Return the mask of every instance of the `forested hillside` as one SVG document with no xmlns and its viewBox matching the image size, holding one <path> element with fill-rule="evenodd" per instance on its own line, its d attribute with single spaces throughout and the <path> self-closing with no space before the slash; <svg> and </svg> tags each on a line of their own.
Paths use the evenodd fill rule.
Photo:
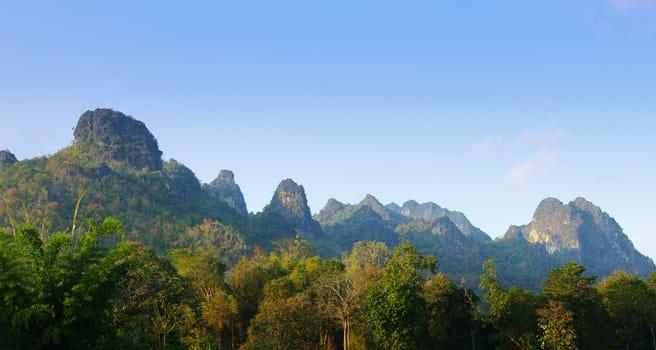
<svg viewBox="0 0 656 350">
<path fill-rule="evenodd" d="M 614 218 L 581 197 L 566 205 L 552 197 L 539 204 L 530 224 L 510 227 L 504 237 L 493 240 L 462 213 L 428 203 L 383 204 L 371 194 L 355 205 L 331 199 L 314 217 L 309 209 L 304 187 L 290 179 L 281 180 L 268 205 L 259 213 L 250 213 L 233 172 L 221 169 L 213 182 L 202 185 L 191 170 L 175 160 L 163 161 L 157 140 L 141 121 L 109 109 L 97 109 L 80 115 L 72 144 L 49 156 L 20 160 L 8 150 L 0 151 L 0 306 L 0 346 L 9 349 L 164 349 L 464 349 L 517 348 L 582 349 L 655 347 L 656 279 L 654 262 L 638 252 Z"/>
<path fill-rule="evenodd" d="M 89 230 L 53 233 L 41 238 L 38 231 L 29 225 L 21 225 L 15 233 L 0 233 L 0 345 L 6 349 L 435 349 L 632 349 L 652 348 L 654 341 L 654 320 L 656 316 L 656 273 L 645 279 L 620 271 L 600 281 L 586 274 L 584 265 L 568 263 L 550 271 L 539 293 L 501 283 L 492 259 L 484 263 L 480 284 L 483 300 L 460 282 L 439 271 L 439 263 L 433 256 L 423 255 L 407 242 L 391 250 L 383 243 L 364 241 L 355 244 L 351 252 L 338 259 L 313 256 L 310 242 L 298 238 L 281 240 L 275 253 L 265 254 L 257 248 L 252 255 L 235 256 L 221 244 L 169 250 L 164 257 L 140 244 L 127 241 L 120 221 L 109 218 L 101 222 L 88 221 Z M 201 236 L 216 229 L 211 223 L 205 223 L 198 231 Z M 232 248 L 240 249 L 239 241 L 232 240 Z"/>
</svg>

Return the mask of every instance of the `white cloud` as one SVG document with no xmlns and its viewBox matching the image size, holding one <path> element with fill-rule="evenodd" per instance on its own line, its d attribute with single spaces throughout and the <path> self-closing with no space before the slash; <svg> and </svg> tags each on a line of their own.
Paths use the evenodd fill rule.
<svg viewBox="0 0 656 350">
<path fill-rule="evenodd" d="M 536 147 L 540 148 L 547 147 L 568 136 L 569 134 L 565 129 L 548 129 L 546 130 L 534 130 L 528 131 L 517 137 L 511 142 L 511 146 L 515 148 Z"/>
<path fill-rule="evenodd" d="M 505 146 L 506 141 L 504 139 L 503 135 L 499 134 L 495 134 L 487 137 L 478 143 L 473 146 L 471 150 L 474 154 L 483 155 L 491 155 L 499 153 Z"/>
<path fill-rule="evenodd" d="M 569 136 L 569 132 L 561 128 L 530 130 L 509 138 L 499 134 L 490 135 L 472 147 L 472 153 L 479 155 L 501 157 L 505 158 L 509 163 L 519 163 L 506 171 L 505 176 L 506 181 L 513 184 L 523 184 L 555 174 L 563 168 L 558 145 Z M 523 157 L 524 161 L 516 162 Z"/>
<path fill-rule="evenodd" d="M 529 160 L 515 166 L 507 173 L 506 178 L 508 182 L 515 184 L 522 184 L 554 174 L 562 167 L 559 154 L 553 150 L 539 150 L 532 159 Z"/>
</svg>

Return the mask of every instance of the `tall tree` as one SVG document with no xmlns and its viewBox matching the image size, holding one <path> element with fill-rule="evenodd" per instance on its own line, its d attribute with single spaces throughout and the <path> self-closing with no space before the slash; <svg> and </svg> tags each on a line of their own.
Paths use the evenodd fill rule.
<svg viewBox="0 0 656 350">
<path fill-rule="evenodd" d="M 300 350 L 316 349 L 320 327 L 317 315 L 317 310 L 307 295 L 300 293 L 287 298 L 282 298 L 264 301 L 260 306 L 261 312 L 254 318 L 248 331 L 248 338 L 246 342 L 240 349 L 245 350 L 258 350 L 262 349 L 279 350 L 295 349 Z"/>
<path fill-rule="evenodd" d="M 439 349 L 472 349 L 472 337 L 475 329 L 474 310 L 469 301 L 476 302 L 473 300 L 468 300 L 468 295 L 474 294 L 457 286 L 450 277 L 442 273 L 438 273 L 425 288 L 423 294 L 427 304 L 427 310 L 428 334 L 433 345 Z"/>
<path fill-rule="evenodd" d="M 422 348 L 425 340 L 426 320 L 425 300 L 420 296 L 425 282 L 424 273 L 428 272 L 433 273 L 436 263 L 435 257 L 422 255 L 412 246 L 407 241 L 403 244 L 395 248 L 393 256 L 384 270 L 384 277 L 366 293 L 365 316 L 375 341 L 380 347 L 394 350 L 415 349 Z"/>
<path fill-rule="evenodd" d="M 581 350 L 607 348 L 614 345 L 617 341 L 610 317 L 602 304 L 601 297 L 594 285 L 596 280 L 596 276 L 584 276 L 585 267 L 580 264 L 571 262 L 549 272 L 548 276 L 543 285 L 543 295 L 549 300 L 562 302 L 565 308 L 573 312 L 573 325 L 577 335 L 576 344 Z"/>
<path fill-rule="evenodd" d="M 623 342 L 625 349 L 636 348 L 645 348 L 649 346 L 649 340 L 646 336 L 649 332 L 649 321 L 653 317 L 655 298 L 654 293 L 650 291 L 647 285 L 640 277 L 631 275 L 622 271 L 616 271 L 614 274 L 600 282 L 599 289 L 603 299 L 603 303 L 615 325 L 617 334 Z"/>
<path fill-rule="evenodd" d="M 237 303 L 228 286 L 224 281 L 224 274 L 226 267 L 220 259 L 220 248 L 200 248 L 195 250 L 189 249 L 181 249 L 171 250 L 170 253 L 173 258 L 173 263 L 179 274 L 189 279 L 200 302 L 201 316 L 207 329 L 212 335 L 217 345 L 221 349 L 225 333 L 230 335 L 230 343 L 233 347 L 235 342 L 233 331 L 237 313 Z"/>
<path fill-rule="evenodd" d="M 535 337 L 538 332 L 537 327 L 536 310 L 540 303 L 540 299 L 532 293 L 515 286 L 507 290 L 497 278 L 497 274 L 492 258 L 483 264 L 484 273 L 481 277 L 480 288 L 485 290 L 484 299 L 489 304 L 489 310 L 484 316 L 484 321 L 497 331 L 501 338 L 495 340 L 503 346 L 511 346 L 517 349 L 532 349 L 535 345 Z"/>
<path fill-rule="evenodd" d="M 548 307 L 536 310 L 539 317 L 538 323 L 543 335 L 539 336 L 541 348 L 555 350 L 577 350 L 578 348 L 575 342 L 576 338 L 576 334 L 572 324 L 573 318 L 573 312 L 565 307 L 563 302 L 557 301 L 549 300 Z"/>
<path fill-rule="evenodd" d="M 322 312 L 329 318 L 337 322 L 342 327 L 343 347 L 344 350 L 350 350 L 351 329 L 353 321 L 360 310 L 362 305 L 362 299 L 367 290 L 367 285 L 361 283 L 362 280 L 355 278 L 353 274 L 348 274 L 344 272 L 334 274 L 326 275 L 319 278 L 317 282 L 317 298 L 319 309 Z"/>
</svg>

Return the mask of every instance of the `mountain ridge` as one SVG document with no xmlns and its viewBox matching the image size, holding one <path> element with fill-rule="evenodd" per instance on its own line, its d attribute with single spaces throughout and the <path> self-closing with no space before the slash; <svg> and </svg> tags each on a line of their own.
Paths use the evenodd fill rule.
<svg viewBox="0 0 656 350">
<path fill-rule="evenodd" d="M 622 269 L 628 272 L 644 276 L 654 270 L 654 264 L 652 260 L 638 251 L 619 225 L 610 215 L 591 202 L 581 197 L 577 197 L 566 205 L 556 198 L 546 198 L 540 202 L 534 213 L 532 221 L 525 225 L 511 227 L 504 237 L 510 238 L 520 236 L 530 243 L 537 244 L 544 246 L 548 253 L 562 263 L 572 259 L 589 266 L 592 273 L 607 275 L 618 269 Z"/>
<path fill-rule="evenodd" d="M 490 258 L 496 259 L 500 277 L 536 290 L 549 268 L 571 260 L 586 264 L 590 272 L 604 276 L 619 268 L 644 276 L 656 269 L 652 260 L 639 252 L 614 219 L 594 204 L 580 197 L 566 204 L 555 198 L 546 198 L 537 205 L 532 221 L 524 225 L 511 225 L 504 236 L 493 240 L 484 232 L 472 224 L 463 213 L 446 209 L 432 202 L 424 203 L 408 200 L 401 206 L 394 203 L 383 205 L 375 196 L 368 194 L 357 204 L 344 204 L 332 197 L 314 217 L 310 212 L 304 187 L 290 179 L 283 179 L 274 192 L 270 203 L 259 213 L 248 213 L 243 196 L 232 171 L 222 170 L 211 184 L 202 184 L 191 169 L 174 160 L 163 161 L 156 139 L 143 123 L 122 113 L 107 109 L 98 109 L 81 115 L 74 133 L 75 143 L 52 155 L 19 161 L 10 151 L 0 151 L 0 193 L 6 201 L 0 208 L 0 229 L 12 230 L 12 214 L 29 208 L 26 218 L 42 218 L 43 224 L 56 230 L 70 230 L 72 212 L 81 198 L 80 217 L 91 220 L 113 215 L 125 222 L 129 238 L 164 251 L 178 246 L 203 232 L 199 225 L 220 233 L 225 231 L 244 239 L 244 246 L 274 249 L 278 240 L 299 236 L 316 246 L 321 255 L 337 257 L 361 240 L 374 240 L 394 246 L 407 239 L 423 253 L 436 255 L 443 271 L 472 283 L 480 275 L 482 262 Z M 204 241 L 222 241 L 218 237 Z"/>
</svg>

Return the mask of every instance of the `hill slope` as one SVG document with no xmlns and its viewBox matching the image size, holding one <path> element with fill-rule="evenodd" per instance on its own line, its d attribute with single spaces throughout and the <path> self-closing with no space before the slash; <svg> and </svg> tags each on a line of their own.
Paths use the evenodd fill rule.
<svg viewBox="0 0 656 350">
<path fill-rule="evenodd" d="M 503 238 L 494 240 L 475 226 L 460 212 L 447 210 L 434 203 L 419 203 L 410 199 L 401 206 L 392 203 L 385 206 L 371 194 L 353 206 L 330 199 L 322 210 L 313 217 L 308 206 L 304 188 L 290 179 L 283 180 L 274 192 L 270 203 L 261 213 L 249 214 L 242 194 L 231 171 L 223 170 L 211 184 L 202 185 L 191 170 L 175 160 L 162 161 L 157 141 L 143 123 L 121 113 L 107 108 L 82 113 L 75 129 L 73 143 L 52 155 L 19 161 L 9 150 L 0 151 L 0 229 L 13 230 L 22 223 L 30 223 L 42 232 L 78 230 L 88 220 L 114 216 L 123 221 L 129 238 L 162 251 L 170 248 L 220 244 L 230 251 L 230 261 L 236 261 L 255 245 L 274 250 L 277 242 L 299 236 L 317 247 L 317 252 L 324 256 L 339 256 L 361 240 L 385 242 L 390 248 L 407 239 L 424 254 L 436 255 L 441 271 L 465 279 L 469 286 L 476 286 L 484 260 L 495 259 L 500 278 L 507 283 L 537 290 L 550 269 L 572 260 L 586 265 L 589 272 L 604 277 L 619 268 L 645 277 L 656 269 L 652 260 L 639 253 L 614 219 L 593 204 L 580 197 L 566 205 L 553 198 L 542 200 L 529 224 L 511 227 Z"/>
<path fill-rule="evenodd" d="M 4 200 L 0 210 L 0 226 L 10 229 L 21 222 L 37 223 L 44 231 L 71 230 L 73 225 L 84 225 L 86 220 L 114 216 L 123 221 L 130 238 L 161 249 L 173 246 L 184 231 L 208 218 L 239 226 L 245 226 L 245 221 L 223 201 L 203 190 L 199 181 L 190 169 L 175 160 L 163 161 L 156 140 L 143 123 L 121 113 L 107 109 L 98 109 L 82 113 L 74 133 L 75 139 L 72 146 L 64 148 L 51 156 L 5 163 L 0 169 L 0 192 Z M 78 213 L 74 220 L 77 205 Z"/>
<path fill-rule="evenodd" d="M 656 268 L 653 261 L 636 250 L 632 243 L 615 220 L 597 206 L 583 198 L 578 198 L 566 205 L 554 198 L 547 198 L 541 202 L 534 213 L 533 220 L 527 225 L 511 228 L 510 236 L 520 234 L 527 242 L 543 246 L 549 254 L 559 262 L 576 261 L 588 266 L 590 273 L 606 276 L 618 268 L 636 275 L 646 276 Z"/>
</svg>

